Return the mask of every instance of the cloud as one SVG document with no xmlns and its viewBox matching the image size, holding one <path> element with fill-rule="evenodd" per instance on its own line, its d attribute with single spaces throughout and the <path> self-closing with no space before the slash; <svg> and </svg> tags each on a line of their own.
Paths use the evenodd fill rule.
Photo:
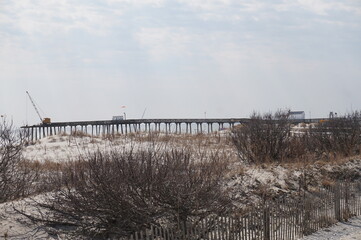
<svg viewBox="0 0 361 240">
<path fill-rule="evenodd" d="M 178 0 L 178 2 L 183 4 L 191 8 L 199 10 L 211 11 L 219 9 L 217 10 L 220 10 L 221 8 L 228 7 L 231 3 L 233 1 L 229 0 L 208 0 L 210 1 L 195 0 L 189 1 L 191 0 Z"/>
<path fill-rule="evenodd" d="M 225 21 L 232 22 L 246 19 L 250 15 L 246 15 L 251 13 L 253 14 L 264 10 L 267 5 L 262 1 L 250 0 L 252 1 L 240 0 L 212 0 L 208 1 L 196 0 L 178 0 L 178 2 L 184 6 L 188 10 L 193 11 L 194 14 L 204 21 Z"/>
<path fill-rule="evenodd" d="M 167 1 L 165 0 L 106 0 L 106 2 L 110 5 L 122 4 L 126 4 L 139 7 L 141 6 L 145 6 L 147 5 L 159 7 L 163 5 Z"/>
<path fill-rule="evenodd" d="M 230 10 L 235 8 L 242 11 L 247 12 L 253 12 L 258 11 L 268 5 L 263 2 L 264 1 L 250 0 L 211 0 L 207 1 L 199 0 L 178 0 L 178 2 L 183 4 L 191 8 L 199 10 L 208 11 L 221 11 L 225 9 Z"/>
<path fill-rule="evenodd" d="M 335 13 L 341 13 L 361 15 L 361 5 L 359 1 L 345 0 L 346 1 L 330 0 L 279 0 L 269 1 L 247 0 L 212 0 L 208 1 L 196 0 L 178 0 L 178 2 L 184 5 L 189 9 L 193 10 L 198 17 L 205 21 L 243 21 L 248 19 L 261 20 L 267 21 L 279 18 L 279 12 L 291 12 L 297 16 L 304 17 L 306 14 L 308 18 L 313 15 L 314 17 L 319 16 L 331 16 Z"/>
<path fill-rule="evenodd" d="M 340 11 L 361 14 L 361 6 L 359 2 L 357 5 L 357 1 L 350 1 L 320 0 L 297 0 L 297 5 L 309 11 L 319 15 L 327 15 L 331 13 L 329 12 L 336 11 Z"/>
<path fill-rule="evenodd" d="M 183 28 L 172 27 L 158 28 L 142 28 L 137 32 L 135 34 L 135 38 L 139 43 L 148 52 L 152 59 L 158 61 L 166 59 L 171 57 L 182 56 L 188 56 L 192 55 L 192 47 L 195 43 L 196 38 L 198 38 L 196 35 L 192 34 Z"/>
<path fill-rule="evenodd" d="M 66 34 L 72 31 L 77 31 L 81 30 L 95 34 L 105 34 L 116 21 L 115 17 L 121 15 L 121 11 L 108 8 L 104 8 L 98 5 L 75 3 L 69 0 L 49 0 L 45 1 L 39 0 L 23 0 L 21 1 L 9 1 L 4 4 L 2 10 L 0 10 L 0 17 L 5 20 L 0 25 L 10 25 L 14 31 L 17 31 L 29 35 L 41 35 L 46 36 L 53 35 Z"/>
</svg>

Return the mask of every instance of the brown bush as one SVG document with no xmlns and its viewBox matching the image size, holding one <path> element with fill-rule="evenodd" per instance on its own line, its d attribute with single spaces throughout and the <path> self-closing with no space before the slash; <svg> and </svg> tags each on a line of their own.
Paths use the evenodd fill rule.
<svg viewBox="0 0 361 240">
<path fill-rule="evenodd" d="M 272 161 L 280 161 L 291 158 L 294 158 L 305 153 L 304 141 L 306 141 L 305 137 L 291 137 L 291 123 L 288 118 L 290 112 L 279 110 L 275 114 L 269 113 L 263 114 L 253 113 L 250 118 L 249 122 L 238 128 L 232 129 L 231 136 L 231 140 L 236 148 L 239 156 L 242 160 L 253 163 L 262 163 Z"/>
<path fill-rule="evenodd" d="M 31 186 L 33 181 L 38 173 L 31 171 L 24 167 L 22 158 L 21 154 L 25 143 L 25 136 L 23 132 L 14 128 L 12 123 L 7 123 L 5 118 L 0 123 L 0 202 L 11 200 L 28 195 L 32 192 Z"/>
<path fill-rule="evenodd" d="M 341 117 L 333 118 L 318 124 L 310 130 L 311 138 L 313 142 L 312 146 L 312 150 L 320 155 L 335 156 L 339 155 L 343 157 L 351 156 L 355 155 L 360 154 L 361 138 L 361 112 L 356 111 Z"/>
<path fill-rule="evenodd" d="M 216 153 L 209 160 L 203 159 L 193 159 L 190 151 L 185 149 L 181 150 L 163 151 L 150 149 L 137 151 L 122 151 L 98 152 L 91 155 L 84 161 L 75 162 L 64 171 L 65 186 L 57 192 L 44 204 L 39 205 L 49 211 L 47 223 L 59 223 L 75 227 L 77 231 L 89 237 L 96 237 L 107 238 L 124 236 L 153 225 L 167 224 L 174 225 L 189 220 L 201 219 L 211 214 L 224 212 L 229 204 L 226 194 L 222 192 L 221 183 L 222 177 L 227 165 L 223 163 Z"/>
</svg>

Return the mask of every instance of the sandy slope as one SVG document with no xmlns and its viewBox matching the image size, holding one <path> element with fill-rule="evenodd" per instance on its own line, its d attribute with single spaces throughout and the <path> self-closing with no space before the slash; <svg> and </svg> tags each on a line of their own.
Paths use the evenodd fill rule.
<svg viewBox="0 0 361 240">
<path fill-rule="evenodd" d="M 302 238 L 302 240 L 361 240 L 361 217 L 357 217 L 359 218 L 354 218 L 349 220 L 348 222 L 342 223 L 338 223 L 335 225 L 329 228 L 319 231 L 318 232 L 306 237 Z"/>
<path fill-rule="evenodd" d="M 19 201 L 15 201 L 10 203 L 6 203 L 0 204 L 0 239 L 10 239 L 14 240 L 21 239 L 54 239 L 54 237 L 50 236 L 41 225 L 34 224 L 34 223 L 24 216 L 18 213 L 14 209 L 15 206 L 18 209 L 25 210 L 30 213 L 37 209 L 30 207 L 26 203 L 24 199 Z"/>
</svg>

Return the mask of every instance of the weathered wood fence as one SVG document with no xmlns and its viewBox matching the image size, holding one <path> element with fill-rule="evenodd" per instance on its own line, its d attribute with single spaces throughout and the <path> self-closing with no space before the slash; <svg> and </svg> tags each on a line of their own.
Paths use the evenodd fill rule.
<svg viewBox="0 0 361 240">
<path fill-rule="evenodd" d="M 164 228 L 157 226 L 153 226 L 149 229 L 135 233 L 124 240 L 279 240 L 298 239 L 303 236 L 308 235 L 321 229 L 329 226 L 339 221 L 346 221 L 351 217 L 361 215 L 361 183 L 339 182 L 332 186 L 310 190 L 302 193 L 295 198 L 273 201 L 269 201 L 251 208 L 245 213 L 239 216 L 215 216 L 192 222 L 172 228 Z"/>
</svg>

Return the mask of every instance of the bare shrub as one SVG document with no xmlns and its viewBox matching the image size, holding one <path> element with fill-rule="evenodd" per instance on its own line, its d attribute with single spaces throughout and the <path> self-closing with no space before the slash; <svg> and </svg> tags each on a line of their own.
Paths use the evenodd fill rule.
<svg viewBox="0 0 361 240">
<path fill-rule="evenodd" d="M 43 161 L 33 160 L 28 160 L 24 159 L 19 165 L 20 165 L 22 169 L 26 169 L 34 175 L 36 172 L 36 178 L 33 178 L 31 184 L 31 193 L 34 194 L 45 193 L 56 190 L 60 189 L 62 186 L 64 169 L 68 169 L 67 168 L 69 164 L 65 162 L 61 163 L 48 160 Z"/>
<path fill-rule="evenodd" d="M 21 156 L 23 147 L 25 142 L 25 137 L 23 132 L 15 129 L 11 123 L 7 123 L 5 118 L 0 124 L 0 202 L 11 200 L 28 195 L 31 191 L 31 184 L 36 176 L 36 172 L 32 172 L 25 168 L 22 164 L 23 161 Z"/>
<path fill-rule="evenodd" d="M 332 156 L 335 157 L 338 155 L 345 157 L 360 154 L 361 140 L 361 112 L 355 111 L 344 116 L 327 120 L 318 124 L 310 130 L 311 135 L 313 143 L 313 151 L 318 153 L 321 157 L 323 154 L 328 157 Z"/>
<path fill-rule="evenodd" d="M 86 137 L 91 137 L 91 135 L 84 132 L 85 131 L 79 130 L 73 130 L 70 135 L 73 137 L 85 138 Z M 65 135 L 66 137 L 66 134 Z"/>
<path fill-rule="evenodd" d="M 291 137 L 291 123 L 288 118 L 290 112 L 280 110 L 273 114 L 269 113 L 263 114 L 253 113 L 250 118 L 249 122 L 245 123 L 241 127 L 233 128 L 231 134 L 231 140 L 236 148 L 241 159 L 252 163 L 262 163 L 272 161 L 281 161 L 288 158 L 296 157 L 304 152 L 302 138 Z"/>
<path fill-rule="evenodd" d="M 227 163 L 225 159 L 221 158 L 222 155 L 218 153 L 209 153 L 198 155 L 199 159 L 196 160 L 192 159 L 192 152 L 183 150 L 181 151 L 175 151 L 167 152 L 165 156 L 165 160 L 164 164 L 160 170 L 161 178 L 160 184 L 155 184 L 156 200 L 162 207 L 172 218 L 173 223 L 184 224 L 189 220 L 200 220 L 211 214 L 222 214 L 230 208 L 230 202 L 225 192 L 222 191 L 221 185 L 221 181 L 227 169 Z"/>
<path fill-rule="evenodd" d="M 165 224 L 176 225 L 180 222 L 184 222 L 190 219 L 201 219 L 211 214 L 223 212 L 230 203 L 221 187 L 222 176 L 227 167 L 215 153 L 209 160 L 203 159 L 192 159 L 192 153 L 187 150 L 157 151 L 152 149 L 137 151 L 130 150 L 103 152 L 97 152 L 88 156 L 86 161 L 75 162 L 64 171 L 64 187 L 40 206 L 48 210 L 47 219 L 42 219 L 49 223 L 63 224 L 75 227 L 78 233 L 91 237 L 108 238 L 126 236 L 136 231 L 147 228 L 151 225 L 158 225 Z"/>
</svg>

